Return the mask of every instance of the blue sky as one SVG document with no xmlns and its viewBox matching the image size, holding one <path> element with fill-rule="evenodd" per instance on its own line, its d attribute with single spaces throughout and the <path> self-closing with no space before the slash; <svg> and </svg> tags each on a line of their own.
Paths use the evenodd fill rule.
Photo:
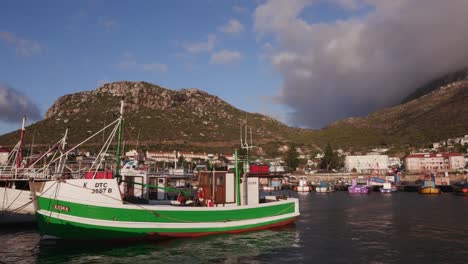
<svg viewBox="0 0 468 264">
<path fill-rule="evenodd" d="M 260 58 L 261 48 L 252 29 L 252 13 L 256 7 L 254 1 L 136 1 L 132 2 L 124 1 L 3 1 L 0 10 L 0 31 L 10 35 L 0 40 L 0 84 L 8 86 L 22 93 L 37 103 L 42 115 L 60 95 L 94 89 L 105 82 L 122 80 L 145 81 L 173 89 L 188 88 L 198 88 L 218 96 L 243 110 L 277 114 L 285 108 L 271 103 L 266 97 L 275 95 L 279 89 L 280 77 L 271 70 L 271 66 Z M 0 134 L 15 129 L 19 124 L 1 122 Z M 230 29 L 227 25 L 230 20 L 237 21 Z M 216 58 L 211 60 L 212 55 L 227 50 Z"/>
<path fill-rule="evenodd" d="M 19 128 L 19 122 L 10 119 L 18 104 L 32 112 L 40 112 L 41 117 L 57 98 L 65 94 L 95 89 L 104 83 L 125 80 L 151 82 L 170 89 L 198 88 L 218 96 L 234 106 L 247 111 L 264 113 L 295 126 L 318 128 L 338 119 L 356 115 L 364 115 L 376 109 L 393 104 L 417 86 L 439 74 L 464 66 L 467 61 L 458 54 L 466 54 L 467 39 L 460 39 L 460 32 L 466 32 L 463 1 L 443 4 L 437 0 L 429 0 L 423 7 L 413 0 L 388 1 L 384 0 L 294 0 L 221 1 L 217 0 L 124 1 L 88 0 L 78 1 L 2 1 L 0 8 L 0 134 Z M 450 12 L 434 21 L 430 12 L 439 8 L 444 8 L 461 14 L 455 16 Z M 453 45 L 446 44 L 447 52 L 441 52 L 439 38 L 454 39 Z M 434 61 L 424 60 L 423 65 L 431 65 L 419 73 L 421 59 L 433 57 Z M 438 52 L 444 55 L 445 64 L 436 63 L 441 60 L 432 55 Z M 38 107 L 25 107 L 30 101 Z"/>
</svg>

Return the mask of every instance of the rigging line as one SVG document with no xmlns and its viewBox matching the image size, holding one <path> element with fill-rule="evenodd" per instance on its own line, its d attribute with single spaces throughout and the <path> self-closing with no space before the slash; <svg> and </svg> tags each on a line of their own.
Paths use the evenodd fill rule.
<svg viewBox="0 0 468 264">
<path fill-rule="evenodd" d="M 118 124 L 113 131 L 110 137 L 109 138 L 109 143 L 107 145 L 105 151 L 104 149 L 104 153 L 108 153 L 107 152 L 116 133 L 118 126 Z M 105 155 L 103 153 L 102 156 L 100 159 L 99 163 L 93 176 L 93 178 L 95 178 L 97 173 L 97 171 L 101 165 L 104 159 L 105 159 Z"/>
<path fill-rule="evenodd" d="M 108 128 L 113 125 L 121 119 L 119 118 L 112 122 L 108 125 L 100 130 L 83 141 L 67 151 L 54 160 L 50 161 L 50 163 L 56 162 L 59 158 L 65 155 L 67 155 L 72 151 L 76 149 L 80 146 L 82 145 L 94 137 Z"/>
<path fill-rule="evenodd" d="M 8 207 L 4 209 L 4 212 L 6 212 L 13 204 L 20 196 L 21 194 L 24 190 L 21 190 L 15 198 L 8 206 Z"/>
<path fill-rule="evenodd" d="M 12 212 L 13 212 L 17 210 L 18 210 L 18 208 L 24 207 L 33 202 L 37 200 L 39 196 L 35 196 L 37 197 L 30 200 L 32 201 L 27 202 L 26 204 L 22 205 L 19 207 L 11 211 Z M 54 184 L 53 184 L 48 188 L 44 191 L 44 193 L 51 189 L 56 183 L 55 181 Z"/>
<path fill-rule="evenodd" d="M 61 139 L 57 142 L 51 147 L 43 154 L 38 158 L 31 164 L 28 164 L 28 167 L 23 170 L 29 170 L 33 169 L 33 166 L 37 164 L 40 161 L 49 153 L 56 148 L 57 145 L 61 143 L 63 139 Z"/>
<path fill-rule="evenodd" d="M 98 154 L 96 158 L 89 169 L 89 171 L 93 171 L 92 170 L 99 158 L 99 163 L 96 167 L 95 171 L 93 175 L 93 178 L 95 178 L 97 171 L 102 163 L 103 157 L 104 159 L 104 154 L 102 153 L 106 153 L 112 141 L 113 136 L 114 137 L 118 127 L 120 123 L 118 123 L 111 132 L 108 138 Z M 106 149 L 105 151 L 103 150 Z M 107 149 L 106 147 L 107 145 Z"/>
<path fill-rule="evenodd" d="M 60 187 L 60 180 L 58 180 L 53 184 L 58 183 L 56 189 L 55 187 L 55 191 L 54 198 L 49 200 L 49 204 L 48 208 L 50 208 L 51 201 L 52 202 L 53 202 L 57 200 L 57 197 L 58 191 Z M 44 232 L 40 239 L 41 240 L 43 240 L 43 237 L 46 235 L 47 231 L 49 225 L 51 220 L 51 216 L 53 212 L 51 209 L 48 219 L 47 217 L 47 220 L 46 225 L 44 229 Z M 60 212 L 59 213 L 60 215 Z"/>
</svg>

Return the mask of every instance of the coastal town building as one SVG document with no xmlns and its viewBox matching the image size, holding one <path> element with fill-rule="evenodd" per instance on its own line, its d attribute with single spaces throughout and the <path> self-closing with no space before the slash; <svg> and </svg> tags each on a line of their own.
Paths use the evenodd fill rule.
<svg viewBox="0 0 468 264">
<path fill-rule="evenodd" d="M 385 174 L 389 165 L 389 159 L 388 155 L 350 155 L 345 157 L 345 162 L 344 166 L 345 172 L 354 172 L 368 174 Z"/>
<path fill-rule="evenodd" d="M 437 171 L 448 171 L 460 169 L 464 168 L 465 164 L 465 156 L 459 153 L 448 152 L 446 153 L 414 153 L 405 158 L 406 171 L 411 172 Z"/>
<path fill-rule="evenodd" d="M 190 162 L 194 161 L 199 160 L 205 161 L 210 159 L 208 153 L 200 153 L 184 151 L 170 151 L 166 152 L 162 151 L 146 151 L 146 158 L 150 160 L 168 162 L 173 162 L 178 160 L 182 156 L 186 161 Z M 235 159 L 234 154 L 214 154 L 213 156 L 216 161 L 222 156 L 226 158 L 227 160 L 232 161 Z"/>
<path fill-rule="evenodd" d="M 463 137 L 452 138 L 444 140 L 438 142 L 434 142 L 432 145 L 433 149 L 436 150 L 442 147 L 447 146 L 452 146 L 455 144 L 459 144 L 463 145 L 468 144 L 468 135 L 464 135 Z"/>
<path fill-rule="evenodd" d="M 141 151 L 133 150 L 129 150 L 131 151 L 127 151 L 125 154 L 126 157 L 137 160 L 143 160 L 145 157 L 144 153 Z"/>
<path fill-rule="evenodd" d="M 389 157 L 389 164 L 387 164 L 391 167 L 395 166 L 399 166 L 401 165 L 401 161 L 399 157 Z"/>
</svg>

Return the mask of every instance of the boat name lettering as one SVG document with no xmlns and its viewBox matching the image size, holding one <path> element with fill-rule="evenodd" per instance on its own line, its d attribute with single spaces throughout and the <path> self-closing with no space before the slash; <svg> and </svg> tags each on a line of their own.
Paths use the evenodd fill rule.
<svg viewBox="0 0 468 264">
<path fill-rule="evenodd" d="M 53 207 L 55 210 L 69 212 L 70 210 L 71 209 L 67 206 L 66 206 L 55 204 Z"/>
<path fill-rule="evenodd" d="M 107 183 L 95 183 L 95 187 L 98 188 L 100 187 L 107 188 Z"/>
</svg>

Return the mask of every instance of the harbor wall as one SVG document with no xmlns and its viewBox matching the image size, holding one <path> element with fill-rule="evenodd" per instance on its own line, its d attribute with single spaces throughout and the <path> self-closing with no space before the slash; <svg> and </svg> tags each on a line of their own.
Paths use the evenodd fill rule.
<svg viewBox="0 0 468 264">
<path fill-rule="evenodd" d="M 352 174 L 350 173 L 325 173 L 321 174 L 316 174 L 294 175 L 298 177 L 303 176 L 307 177 L 309 182 L 315 182 L 324 181 L 334 183 L 339 179 L 340 179 L 346 182 L 350 182 L 354 178 L 359 176 L 368 177 L 373 175 Z M 423 175 L 419 174 L 411 174 L 407 175 L 401 175 L 401 182 L 404 183 L 414 184 L 418 180 L 423 178 Z M 468 177 L 468 174 L 449 174 L 448 178 L 450 179 L 450 184 L 458 183 L 462 181 Z M 441 177 L 444 178 L 446 177 Z"/>
</svg>

